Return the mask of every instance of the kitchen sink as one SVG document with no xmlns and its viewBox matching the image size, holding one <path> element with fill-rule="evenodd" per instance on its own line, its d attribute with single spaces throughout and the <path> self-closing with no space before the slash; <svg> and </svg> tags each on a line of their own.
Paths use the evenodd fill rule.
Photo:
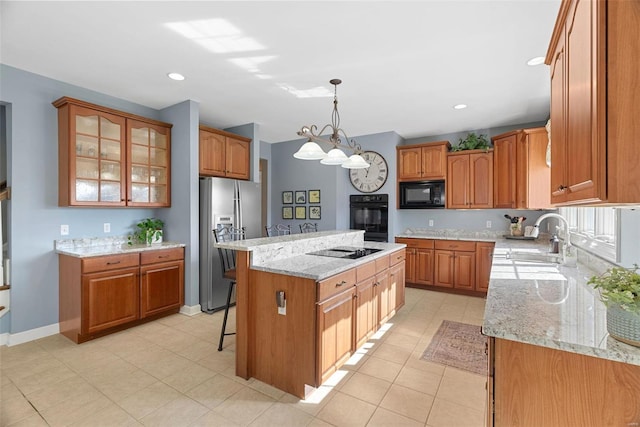
<svg viewBox="0 0 640 427">
<path fill-rule="evenodd" d="M 519 261 L 533 262 L 548 263 L 552 263 L 563 264 L 563 258 L 562 254 L 532 252 L 522 251 L 511 251 L 506 253 L 506 259 L 509 259 Z"/>
</svg>

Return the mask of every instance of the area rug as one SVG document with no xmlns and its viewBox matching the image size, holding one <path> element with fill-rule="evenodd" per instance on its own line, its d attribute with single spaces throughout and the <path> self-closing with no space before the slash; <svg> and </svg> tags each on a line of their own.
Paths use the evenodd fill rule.
<svg viewBox="0 0 640 427">
<path fill-rule="evenodd" d="M 485 346 L 488 338 L 482 335 L 480 326 L 473 325 L 451 321 L 443 320 L 439 328 L 431 342 L 422 355 L 421 359 L 458 368 L 482 375 L 487 375 L 487 356 L 485 353 Z"/>
</svg>

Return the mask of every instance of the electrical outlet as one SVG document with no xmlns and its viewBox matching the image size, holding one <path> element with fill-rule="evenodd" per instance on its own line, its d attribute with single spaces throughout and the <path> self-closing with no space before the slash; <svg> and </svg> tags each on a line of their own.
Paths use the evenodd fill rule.
<svg viewBox="0 0 640 427">
<path fill-rule="evenodd" d="M 433 227 L 434 225 L 434 220 L 430 219 L 428 223 L 430 227 Z"/>
<path fill-rule="evenodd" d="M 60 234 L 64 236 L 65 235 L 69 235 L 69 225 L 61 225 L 60 228 Z"/>
<path fill-rule="evenodd" d="M 104 233 L 109 233 L 111 230 L 110 223 L 104 223 L 103 225 L 103 229 Z"/>
<path fill-rule="evenodd" d="M 492 222 L 488 220 L 487 222 L 486 220 L 486 228 L 491 228 L 492 226 Z"/>
</svg>

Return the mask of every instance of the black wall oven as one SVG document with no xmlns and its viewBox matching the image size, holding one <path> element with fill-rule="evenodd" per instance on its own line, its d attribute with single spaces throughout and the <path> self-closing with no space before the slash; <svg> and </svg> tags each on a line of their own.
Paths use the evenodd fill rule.
<svg viewBox="0 0 640 427">
<path fill-rule="evenodd" d="M 365 230 L 364 239 L 366 241 L 388 242 L 388 194 L 373 194 L 371 195 L 350 195 L 350 228 L 356 230 Z"/>
<path fill-rule="evenodd" d="M 441 180 L 439 181 L 403 182 L 399 182 L 399 209 L 420 209 L 441 208 L 445 208 L 445 182 Z"/>
</svg>

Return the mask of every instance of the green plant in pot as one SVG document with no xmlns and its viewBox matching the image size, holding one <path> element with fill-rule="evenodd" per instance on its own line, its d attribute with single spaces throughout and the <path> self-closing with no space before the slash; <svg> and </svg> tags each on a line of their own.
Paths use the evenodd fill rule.
<svg viewBox="0 0 640 427">
<path fill-rule="evenodd" d="M 476 135 L 474 132 L 470 132 L 465 139 L 460 139 L 457 145 L 452 147 L 450 151 L 458 151 L 480 149 L 489 150 L 490 146 L 489 142 L 485 134 Z"/>
<path fill-rule="evenodd" d="M 632 268 L 616 267 L 608 269 L 603 275 L 590 277 L 589 283 L 599 290 L 601 299 L 607 308 L 607 330 L 612 337 L 625 343 L 640 347 L 640 273 L 638 273 L 639 266 L 635 263 Z"/>
<path fill-rule="evenodd" d="M 133 234 L 128 236 L 128 245 L 132 245 L 136 243 L 145 243 L 149 245 L 162 242 L 164 221 L 156 218 L 146 218 L 136 224 L 137 229 Z"/>
</svg>

